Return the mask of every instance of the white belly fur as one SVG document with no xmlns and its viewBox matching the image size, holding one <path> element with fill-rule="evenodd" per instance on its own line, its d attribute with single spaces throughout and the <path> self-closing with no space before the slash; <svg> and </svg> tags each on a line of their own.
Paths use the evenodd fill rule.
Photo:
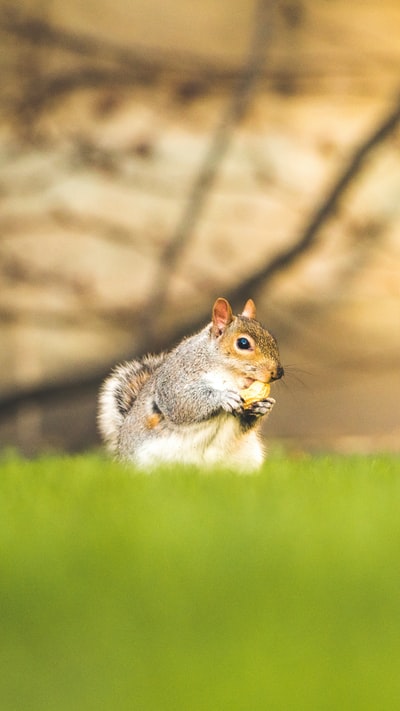
<svg viewBox="0 0 400 711">
<path fill-rule="evenodd" d="M 139 467 L 148 469 L 161 464 L 179 463 L 207 467 L 218 465 L 223 468 L 233 469 L 245 473 L 249 473 L 258 469 L 263 461 L 263 450 L 256 430 L 251 430 L 245 434 L 241 433 L 238 421 L 231 415 L 226 414 L 214 419 L 208 422 L 179 427 L 174 432 L 164 432 L 158 437 L 150 438 L 140 445 L 135 454 L 135 462 Z"/>
</svg>

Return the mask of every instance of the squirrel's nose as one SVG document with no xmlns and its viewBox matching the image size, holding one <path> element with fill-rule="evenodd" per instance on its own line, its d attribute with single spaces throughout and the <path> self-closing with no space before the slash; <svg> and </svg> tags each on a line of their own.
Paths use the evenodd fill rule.
<svg viewBox="0 0 400 711">
<path fill-rule="evenodd" d="M 279 379 L 283 377 L 284 373 L 284 369 L 280 364 L 271 370 L 271 381 L 274 381 Z"/>
</svg>

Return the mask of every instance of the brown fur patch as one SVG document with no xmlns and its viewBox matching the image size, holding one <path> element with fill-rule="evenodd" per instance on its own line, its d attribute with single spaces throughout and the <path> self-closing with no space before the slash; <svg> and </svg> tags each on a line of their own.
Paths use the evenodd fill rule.
<svg viewBox="0 0 400 711">
<path fill-rule="evenodd" d="M 158 413 L 154 413 L 147 418 L 146 423 L 146 427 L 149 429 L 153 429 L 160 423 L 161 419 L 161 415 Z"/>
</svg>

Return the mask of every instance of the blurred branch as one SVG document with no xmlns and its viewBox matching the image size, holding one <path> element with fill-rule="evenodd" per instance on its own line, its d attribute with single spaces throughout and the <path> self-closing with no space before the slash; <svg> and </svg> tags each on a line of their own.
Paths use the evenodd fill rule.
<svg viewBox="0 0 400 711">
<path fill-rule="evenodd" d="M 317 241 L 321 229 L 326 223 L 339 209 L 341 200 L 356 178 L 363 169 L 372 152 L 382 144 L 396 129 L 400 120 L 400 94 L 395 104 L 369 135 L 354 151 L 344 168 L 317 207 L 295 243 L 268 262 L 233 289 L 229 290 L 228 296 L 233 300 L 241 300 L 263 286 L 279 272 L 289 267 L 295 260 L 313 247 Z"/>
<path fill-rule="evenodd" d="M 93 88 L 144 85 L 152 85 L 161 81 L 170 83 L 178 99 L 192 98 L 225 84 L 229 87 L 237 79 L 238 69 L 222 62 L 219 58 L 211 62 L 193 53 L 150 48 L 136 43 L 134 47 L 124 47 L 103 37 L 99 38 L 83 32 L 76 33 L 55 25 L 39 15 L 40 8 L 35 14 L 18 9 L 10 2 L 5 2 L 0 10 L 0 30 L 2 40 L 12 38 L 17 41 L 15 47 L 19 60 L 17 77 L 12 77 L 14 88 L 9 96 L 3 92 L 0 105 L 14 121 L 14 127 L 24 139 L 34 137 L 35 121 L 49 103 L 53 103 L 66 94 L 85 87 Z M 66 70 L 54 70 L 54 63 L 42 59 L 45 52 L 47 59 L 50 49 L 70 53 L 82 65 Z"/>
<path fill-rule="evenodd" d="M 39 16 L 18 11 L 10 2 L 0 13 L 0 29 L 23 41 L 35 42 L 39 45 L 45 45 L 83 57 L 119 66 L 125 74 L 130 73 L 138 79 L 148 82 L 154 81 L 160 75 L 171 73 L 181 75 L 184 69 L 205 80 L 234 79 L 237 74 L 236 70 L 220 61 L 213 63 L 194 53 L 163 50 L 159 48 L 152 49 L 136 44 L 135 49 L 122 46 L 118 43 L 114 43 L 103 37 L 100 39 L 83 32 L 76 33 L 54 25 Z"/>
<path fill-rule="evenodd" d="M 196 224 L 205 206 L 222 160 L 227 153 L 235 127 L 246 113 L 265 63 L 267 42 L 271 31 L 273 3 L 269 0 L 257 0 L 254 13 L 252 32 L 248 55 L 229 103 L 215 131 L 206 154 L 191 188 L 180 220 L 172 237 L 161 256 L 151 295 L 143 310 L 143 326 L 148 330 L 150 321 L 155 332 L 158 328 L 157 317 L 160 313 L 159 305 L 163 303 L 167 294 L 171 278 L 178 262 L 193 235 Z"/>
<path fill-rule="evenodd" d="M 262 286 L 266 285 L 277 273 L 289 267 L 298 257 L 303 255 L 314 246 L 321 229 L 336 212 L 345 193 L 364 167 L 367 160 L 376 149 L 393 133 L 400 121 L 400 99 L 398 98 L 395 106 L 357 148 L 326 196 L 321 201 L 296 243 L 290 248 L 277 255 L 273 261 L 269 262 L 226 294 L 233 301 L 243 300 Z M 0 399 L 0 419 L 4 419 L 14 413 L 23 404 L 49 404 L 65 397 L 72 398 L 84 393 L 88 393 L 96 389 L 113 364 L 109 364 L 103 371 L 81 377 L 68 379 L 61 382 L 48 383 L 19 392 Z M 151 349 L 160 350 L 170 346 L 171 336 L 166 337 L 160 329 L 157 333 L 143 334 L 140 343 L 142 353 Z M 208 311 L 197 314 L 190 327 L 192 331 L 203 326 L 209 317 Z M 187 333 L 188 327 L 179 325 L 174 334 L 174 340 L 178 341 Z"/>
</svg>

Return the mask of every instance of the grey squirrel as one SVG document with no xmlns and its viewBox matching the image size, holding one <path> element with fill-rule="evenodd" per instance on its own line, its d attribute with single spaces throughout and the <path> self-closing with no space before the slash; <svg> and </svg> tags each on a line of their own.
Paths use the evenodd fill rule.
<svg viewBox="0 0 400 711">
<path fill-rule="evenodd" d="M 275 338 L 256 320 L 256 306 L 250 298 L 239 316 L 234 316 L 227 300 L 219 297 L 213 305 L 212 321 L 199 332 L 182 340 L 173 350 L 156 355 L 149 355 L 117 366 L 103 384 L 100 392 L 98 421 L 101 434 L 108 447 L 119 459 L 130 461 L 140 468 L 149 470 L 160 464 L 184 463 L 202 466 L 220 466 L 246 472 L 260 468 L 264 458 L 263 449 L 259 437 L 259 424 L 262 417 L 268 415 L 275 403 L 274 398 L 264 397 L 246 404 L 245 390 L 257 382 L 267 393 L 270 387 L 263 385 L 279 378 L 284 374 Z"/>
</svg>

